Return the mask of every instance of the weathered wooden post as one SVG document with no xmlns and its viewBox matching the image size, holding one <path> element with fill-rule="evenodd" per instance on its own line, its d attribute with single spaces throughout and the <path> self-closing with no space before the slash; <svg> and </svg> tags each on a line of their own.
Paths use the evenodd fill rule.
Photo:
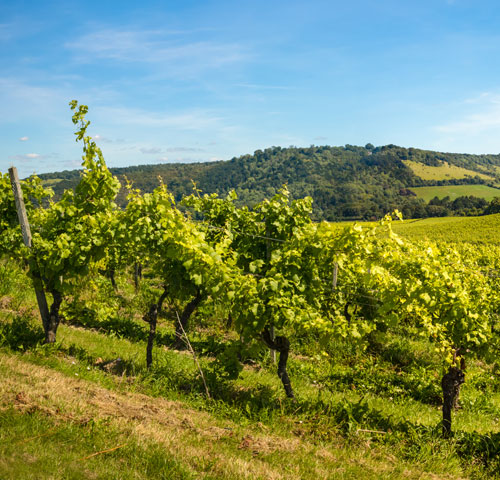
<svg viewBox="0 0 500 480">
<path fill-rule="evenodd" d="M 334 266 L 332 281 L 332 291 L 335 291 L 337 285 L 338 275 L 338 263 L 336 262 L 335 261 Z"/>
<path fill-rule="evenodd" d="M 12 167 L 8 170 L 15 200 L 16 208 L 25 246 L 31 249 L 32 240 L 30 227 L 27 216 L 25 206 L 23 195 L 16 167 Z M 41 279 L 37 275 L 36 261 L 33 257 L 29 257 L 28 264 L 33 277 L 34 287 L 41 317 L 45 332 L 47 332 L 50 319 L 49 311 L 46 298 Z"/>
</svg>

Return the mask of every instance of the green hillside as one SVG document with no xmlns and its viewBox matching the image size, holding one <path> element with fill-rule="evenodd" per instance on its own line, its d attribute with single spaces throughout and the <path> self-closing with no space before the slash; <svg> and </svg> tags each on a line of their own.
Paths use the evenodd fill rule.
<svg viewBox="0 0 500 480">
<path fill-rule="evenodd" d="M 292 147 L 288 148 L 272 147 L 225 161 L 201 163 L 148 165 L 110 169 L 125 185 L 127 179 L 143 191 L 152 191 L 159 183 L 158 176 L 162 178 L 177 199 L 192 192 L 193 180 L 202 192 L 224 195 L 233 189 L 237 192 L 240 204 L 252 206 L 264 198 L 273 196 L 285 182 L 294 197 L 312 196 L 314 202 L 314 214 L 317 219 L 333 220 L 346 219 L 375 219 L 396 208 L 402 210 L 406 218 L 410 218 L 451 214 L 449 210 L 426 211 L 423 201 L 415 197 L 412 189 L 426 186 L 473 185 L 484 189 L 471 191 L 466 195 L 484 196 L 486 184 L 492 185 L 500 183 L 500 155 L 468 155 L 433 152 L 411 148 L 407 149 L 393 145 L 374 147 L 369 144 L 365 147 L 347 145 L 343 147 L 313 146 L 306 148 Z M 79 172 L 75 170 L 41 175 L 48 185 L 52 186 L 57 196 L 65 189 L 74 187 L 79 177 Z M 118 201 L 123 206 L 126 202 L 126 190 L 122 189 Z M 429 169 L 442 171 L 440 175 L 433 173 L 433 179 L 425 174 Z"/>
</svg>

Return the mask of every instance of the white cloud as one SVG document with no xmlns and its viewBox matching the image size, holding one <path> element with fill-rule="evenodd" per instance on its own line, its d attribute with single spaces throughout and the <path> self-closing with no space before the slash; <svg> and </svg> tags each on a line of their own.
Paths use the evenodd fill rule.
<svg viewBox="0 0 500 480">
<path fill-rule="evenodd" d="M 24 142 L 29 140 L 29 137 L 27 136 L 22 136 L 24 137 L 20 137 L 19 140 L 20 141 Z"/>
<path fill-rule="evenodd" d="M 157 161 L 160 162 L 168 162 L 169 160 L 169 158 L 165 156 L 164 157 L 158 158 Z"/>
<path fill-rule="evenodd" d="M 202 148 L 190 147 L 171 147 L 166 149 L 167 152 L 203 152 L 206 150 L 200 149 Z"/>
<path fill-rule="evenodd" d="M 195 147 L 184 147 L 181 146 L 177 147 L 169 147 L 164 149 L 157 147 L 149 147 L 151 148 L 143 147 L 139 148 L 139 151 L 144 154 L 155 154 L 155 155 L 163 153 L 188 152 L 206 152 L 203 149 Z"/>
<path fill-rule="evenodd" d="M 37 153 L 29 153 L 27 154 L 21 154 L 9 156 L 9 158 L 13 160 L 24 161 L 30 161 L 36 159 L 38 159 L 47 158 Z"/>
<path fill-rule="evenodd" d="M 476 135 L 493 130 L 500 129 L 500 95 L 488 93 L 483 93 L 478 97 L 466 100 L 462 103 L 472 105 L 475 111 L 463 113 L 460 119 L 451 121 L 441 125 L 436 126 L 435 130 L 441 133 L 456 135 Z"/>
<path fill-rule="evenodd" d="M 96 107 L 94 110 L 99 117 L 101 121 L 109 125 L 115 124 L 118 118 L 121 125 L 131 125 L 137 127 L 146 127 L 177 128 L 183 130 L 204 130 L 211 127 L 220 127 L 222 118 L 213 114 L 209 111 L 201 110 L 196 110 L 175 114 L 168 114 L 149 111 L 139 109 L 120 107 Z"/>
<path fill-rule="evenodd" d="M 254 84 L 236 84 L 237 87 L 240 87 L 255 90 L 292 90 L 296 87 L 278 85 L 274 85 Z"/>
<path fill-rule="evenodd" d="M 96 134 L 98 135 L 94 135 L 92 138 L 96 141 L 104 143 L 111 143 L 114 141 L 106 137 L 100 136 L 102 135 Z"/>
<path fill-rule="evenodd" d="M 146 63 L 160 65 L 173 73 L 178 73 L 179 67 L 192 73 L 203 69 L 214 68 L 241 61 L 248 57 L 248 54 L 242 46 L 237 43 L 220 43 L 209 41 L 180 41 L 179 37 L 169 32 L 150 30 L 141 31 L 137 30 L 111 29 L 98 30 L 87 34 L 72 42 L 68 42 L 65 46 L 74 52 L 76 61 L 87 63 L 91 63 L 98 59 L 102 59 L 124 63 Z"/>
<path fill-rule="evenodd" d="M 9 122 L 27 119 L 43 118 L 46 122 L 47 118 L 53 119 L 60 114 L 61 110 L 60 106 L 67 106 L 67 101 L 60 89 L 28 84 L 22 78 L 10 77 L 0 77 L 0 101 L 4 110 L 9 112 L 9 116 L 3 115 L 0 122 Z"/>
<path fill-rule="evenodd" d="M 161 148 L 153 147 L 151 148 L 141 148 L 139 149 L 141 153 L 146 154 L 158 154 L 162 152 Z"/>
</svg>

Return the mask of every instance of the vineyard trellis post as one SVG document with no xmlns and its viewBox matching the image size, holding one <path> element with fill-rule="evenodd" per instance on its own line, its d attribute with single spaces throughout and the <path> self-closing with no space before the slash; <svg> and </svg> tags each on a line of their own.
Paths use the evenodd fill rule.
<svg viewBox="0 0 500 480">
<path fill-rule="evenodd" d="M 24 245 L 30 249 L 32 248 L 32 242 L 31 231 L 27 215 L 22 191 L 16 166 L 8 169 L 15 201 L 16 209 L 19 221 L 21 227 Z M 45 329 L 49 323 L 50 317 L 48 306 L 42 283 L 41 278 L 37 277 L 36 259 L 34 257 L 30 256 L 28 263 L 31 273 L 32 271 L 35 292 L 43 325 Z"/>
<path fill-rule="evenodd" d="M 335 291 L 337 286 L 338 274 L 338 262 L 334 262 L 334 267 L 332 279 L 332 291 Z"/>
</svg>

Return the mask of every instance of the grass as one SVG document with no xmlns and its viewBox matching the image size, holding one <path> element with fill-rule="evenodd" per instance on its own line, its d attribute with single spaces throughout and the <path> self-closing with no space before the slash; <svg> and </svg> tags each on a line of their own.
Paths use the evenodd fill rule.
<svg viewBox="0 0 500 480">
<path fill-rule="evenodd" d="M 63 181 L 63 179 L 53 178 L 55 179 L 50 179 L 42 180 L 42 183 L 44 187 L 50 187 L 55 185 Z"/>
<path fill-rule="evenodd" d="M 55 415 L 49 415 L 38 410 L 35 404 L 29 406 L 29 413 L 18 408 L 20 399 L 14 408 L 7 407 L 0 412 L 0 478 L 6 480 L 13 479 L 70 479 L 135 480 L 151 478 L 166 479 L 192 479 L 196 478 L 193 472 L 155 444 L 140 444 L 121 430 L 93 419 L 83 419 L 76 421 L 63 421 Z"/>
<path fill-rule="evenodd" d="M 172 469 L 178 476 L 161 476 L 151 464 L 157 461 L 156 455 L 151 458 L 140 453 L 149 448 L 139 448 L 135 458 L 142 458 L 142 463 L 127 461 L 125 468 L 150 471 L 148 475 L 139 478 L 191 478 L 196 475 L 212 478 L 353 478 L 378 478 L 382 475 L 393 478 L 427 478 L 421 468 L 393 457 L 388 446 L 371 447 L 370 436 L 353 438 L 349 443 L 333 430 L 327 433 L 326 441 L 315 441 L 314 430 L 323 426 L 315 420 L 302 421 L 283 414 L 281 432 L 276 432 L 269 426 L 260 422 L 238 422 L 191 408 L 182 402 L 149 397 L 134 392 L 119 392 L 103 388 L 85 379 L 66 376 L 52 368 L 38 366 L 20 357 L 5 354 L 1 357 L 3 401 L 12 404 L 20 426 L 26 433 L 20 436 L 9 426 L 3 430 L 12 438 L 19 438 L 23 443 L 15 449 L 7 449 L 4 443 L 5 473 L 11 469 L 15 473 L 10 477 L 5 474 L 2 478 L 27 478 L 36 471 L 37 478 L 138 478 L 121 476 L 121 469 L 110 475 L 116 468 L 103 462 L 87 461 L 87 470 L 81 477 L 65 476 L 68 471 L 72 473 L 73 465 L 92 454 L 124 444 L 129 448 L 123 451 L 117 450 L 111 455 L 120 462 L 128 458 L 128 453 L 149 442 L 157 452 L 162 452 L 163 464 Z M 20 458 L 33 458 L 32 469 L 38 463 L 46 467 L 33 470 L 23 464 L 20 471 L 17 467 Z M 358 415 L 347 402 L 343 409 L 339 409 L 338 418 Z M 33 414 L 45 421 L 42 427 L 31 428 Z M 71 442 L 71 449 L 61 457 L 60 446 Z M 61 422 L 56 436 L 51 424 Z M 92 427 L 92 436 L 87 433 L 89 423 Z M 57 465 L 56 472 L 50 471 L 53 463 Z M 366 407 L 362 414 L 370 414 Z"/>
<path fill-rule="evenodd" d="M 28 478 L 291 478 L 296 479 L 359 478 L 494 478 L 500 472 L 494 456 L 500 444 L 498 422 L 500 415 L 500 382 L 490 368 L 478 363 L 471 366 L 461 395 L 463 408 L 454 415 L 455 439 L 442 440 L 439 429 L 440 415 L 439 380 L 442 373 L 440 359 L 427 341 L 389 332 L 382 338 L 374 337 L 365 352 L 345 342 L 323 339 L 321 348 L 327 355 L 317 356 L 318 344 L 315 339 L 294 338 L 289 370 L 298 400 L 293 403 L 286 398 L 266 350 L 245 366 L 238 380 L 211 379 L 210 370 L 225 341 L 215 323 L 191 332 L 191 339 L 209 381 L 212 399 L 205 398 L 198 371 L 190 355 L 170 349 L 173 326 L 167 317 L 162 319 L 152 370 L 145 369 L 145 327 L 136 311 L 126 305 L 145 306 L 146 301 L 134 296 L 125 278 L 118 278 L 121 295 L 104 291 L 100 293 L 110 306 L 118 305 L 118 314 L 110 315 L 108 311 L 80 311 L 77 326 L 69 322 L 60 326 L 57 345 L 40 346 L 41 332 L 34 307 L 35 303 L 22 271 L 12 266 L 0 271 L 0 344 L 0 475 L 1 479 Z M 121 357 L 124 369 L 115 373 L 102 370 L 100 360 L 111 360 Z M 120 445 L 120 449 L 89 456 Z"/>
<path fill-rule="evenodd" d="M 452 200 L 453 200 L 461 196 L 473 196 L 483 198 L 488 201 L 490 201 L 494 198 L 500 196 L 500 189 L 495 188 L 484 185 L 448 185 L 444 186 L 435 186 L 413 187 L 410 189 L 416 194 L 418 198 L 422 198 L 427 203 L 435 197 L 437 197 L 441 199 L 447 196 Z"/>
<path fill-rule="evenodd" d="M 500 227 L 500 214 L 491 215 L 476 217 L 447 217 L 420 219 L 410 220 L 403 222 L 394 222 L 393 228 L 396 233 L 411 240 L 421 240 L 425 239 L 437 241 L 456 242 L 460 243 L 464 242 L 488 244 L 500 244 L 500 239 L 499 235 Z"/>
<path fill-rule="evenodd" d="M 429 166 L 422 163 L 409 160 L 405 160 L 402 162 L 411 169 L 415 175 L 424 180 L 436 180 L 459 179 L 470 177 L 475 177 L 477 176 L 483 179 L 491 181 L 495 180 L 495 178 L 491 176 L 471 170 L 460 167 L 444 162 L 438 166 Z"/>
<path fill-rule="evenodd" d="M 401 221 L 394 221 L 391 226 L 395 233 L 412 241 L 426 240 L 459 244 L 469 244 L 500 245 L 500 239 L 499 233 L 500 229 L 500 214 L 499 214 L 471 217 L 439 217 L 416 219 L 412 219 Z M 354 223 L 358 223 L 365 227 L 370 227 L 378 225 L 378 222 L 337 222 L 329 224 L 334 231 L 340 231 L 346 227 Z"/>
</svg>

